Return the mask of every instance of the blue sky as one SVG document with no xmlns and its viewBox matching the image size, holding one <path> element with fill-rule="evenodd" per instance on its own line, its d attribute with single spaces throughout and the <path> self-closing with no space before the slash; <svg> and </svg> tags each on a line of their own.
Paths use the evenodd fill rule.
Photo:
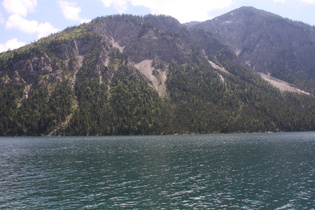
<svg viewBox="0 0 315 210">
<path fill-rule="evenodd" d="M 315 25 L 315 0 L 219 0 L 123 0 L 0 0 L 0 53 L 9 49 L 15 49 L 24 45 L 35 41 L 50 34 L 63 30 L 68 26 L 80 25 L 80 23 L 87 22 L 99 16 L 106 16 L 112 14 L 119 14 L 124 13 L 137 15 L 154 14 L 163 14 L 173 16 L 181 22 L 200 21 L 208 20 L 242 6 L 251 6 L 271 12 L 293 20 L 304 22 L 311 25 Z"/>
</svg>

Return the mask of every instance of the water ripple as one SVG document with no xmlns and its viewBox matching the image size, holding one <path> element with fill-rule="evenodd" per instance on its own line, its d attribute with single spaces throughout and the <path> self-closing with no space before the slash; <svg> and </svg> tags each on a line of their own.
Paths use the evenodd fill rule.
<svg viewBox="0 0 315 210">
<path fill-rule="evenodd" d="M 0 138 L 0 209 L 91 209 L 118 208 L 162 208 L 241 209 L 314 209 L 315 191 L 314 183 L 315 177 L 315 133 L 285 133 L 283 134 L 251 134 L 229 135 L 173 136 L 111 137 L 77 137 L 55 138 Z"/>
</svg>

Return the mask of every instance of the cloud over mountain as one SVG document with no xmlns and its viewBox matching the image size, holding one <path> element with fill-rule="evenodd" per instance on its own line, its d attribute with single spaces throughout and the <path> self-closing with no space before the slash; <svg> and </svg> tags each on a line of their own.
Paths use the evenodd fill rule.
<svg viewBox="0 0 315 210">
<path fill-rule="evenodd" d="M 37 6 L 37 1 L 35 0 L 4 0 L 3 3 L 2 3 L 7 13 L 11 14 L 6 21 L 6 28 L 11 29 L 16 29 L 24 33 L 32 34 L 36 34 L 37 38 L 41 38 L 55 32 L 59 31 L 59 29 L 54 27 L 51 23 L 47 22 L 41 23 L 36 20 L 31 20 L 27 19 L 27 15 L 35 10 Z M 7 42 L 7 44 L 9 43 L 11 42 Z M 21 43 L 23 42 L 18 42 Z"/>
<path fill-rule="evenodd" d="M 91 20 L 84 18 L 80 17 L 81 9 L 77 4 L 76 2 L 62 1 L 58 1 L 59 5 L 65 18 L 69 20 L 78 21 L 81 23 L 85 22 L 89 22 Z"/>
<path fill-rule="evenodd" d="M 129 4 L 136 6 L 142 6 L 148 8 L 152 14 L 163 14 L 173 16 L 181 22 L 187 22 L 193 20 L 201 21 L 211 18 L 209 14 L 210 11 L 227 7 L 232 4 L 232 0 L 211 1 L 207 0 L 184 1 L 180 0 L 149 0 L 151 1 L 143 0 L 118 0 L 120 1 L 112 0 L 101 0 L 106 8 L 107 7 L 114 6 L 119 13 L 123 13 L 127 11 Z"/>
</svg>

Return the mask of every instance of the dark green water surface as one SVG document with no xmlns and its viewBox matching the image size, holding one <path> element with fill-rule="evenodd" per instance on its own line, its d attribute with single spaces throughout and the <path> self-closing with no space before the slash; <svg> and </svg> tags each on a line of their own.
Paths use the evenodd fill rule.
<svg viewBox="0 0 315 210">
<path fill-rule="evenodd" d="M 106 209 L 110 208 L 119 209 L 123 208 L 132 209 L 189 209 L 193 208 L 210 209 L 315 209 L 315 132 L 303 133 L 246 134 L 212 135 L 160 136 L 76 137 L 30 137 L 0 138 L 0 209 Z"/>
</svg>

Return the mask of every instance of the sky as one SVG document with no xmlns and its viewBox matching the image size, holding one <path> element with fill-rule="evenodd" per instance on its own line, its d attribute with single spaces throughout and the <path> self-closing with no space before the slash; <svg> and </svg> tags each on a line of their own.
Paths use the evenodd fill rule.
<svg viewBox="0 0 315 210">
<path fill-rule="evenodd" d="M 313 26 L 315 25 L 315 0 L 216 0 L 0 0 L 0 52 L 15 49 L 35 41 L 41 38 L 63 30 L 69 26 L 73 26 L 88 22 L 97 17 L 115 14 L 131 14 L 135 15 L 158 14 L 168 15 L 176 18 L 182 23 L 193 21 L 203 21 L 211 19 L 243 6 L 250 6 L 280 15 L 281 16 L 289 19 L 306 23 Z"/>
</svg>

